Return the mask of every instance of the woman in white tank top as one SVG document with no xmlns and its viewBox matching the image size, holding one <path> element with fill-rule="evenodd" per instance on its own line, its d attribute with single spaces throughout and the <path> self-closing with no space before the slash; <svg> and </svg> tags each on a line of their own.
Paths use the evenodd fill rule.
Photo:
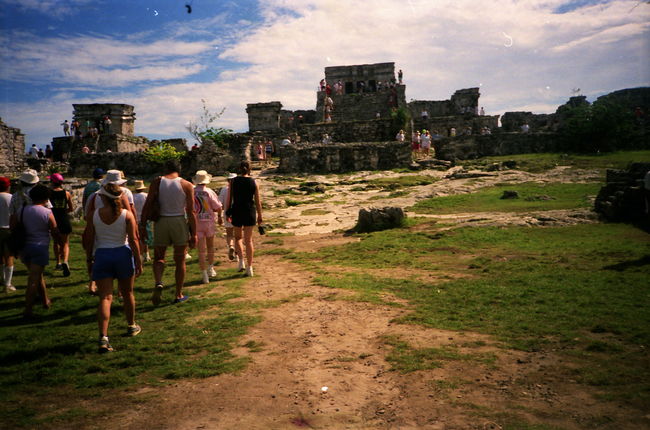
<svg viewBox="0 0 650 430">
<path fill-rule="evenodd" d="M 88 233 L 84 238 L 88 261 L 92 263 L 92 278 L 96 283 L 99 297 L 98 318 L 99 336 L 98 351 L 101 353 L 113 351 L 108 339 L 108 331 L 114 279 L 118 279 L 118 287 L 123 297 L 124 311 L 128 323 L 127 336 L 134 336 L 140 333 L 141 329 L 135 322 L 135 300 L 133 292 L 134 279 L 142 273 L 142 265 L 136 231 L 137 223 L 132 213 L 122 207 L 121 199 L 122 191 L 117 184 L 105 184 L 98 193 L 98 197 L 102 199 L 102 206 L 94 211 L 88 225 Z"/>
</svg>

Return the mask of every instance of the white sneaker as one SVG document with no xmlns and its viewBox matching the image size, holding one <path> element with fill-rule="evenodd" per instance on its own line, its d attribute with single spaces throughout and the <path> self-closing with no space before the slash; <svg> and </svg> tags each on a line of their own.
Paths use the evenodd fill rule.
<svg viewBox="0 0 650 430">
<path fill-rule="evenodd" d="M 209 282 L 209 278 L 208 271 L 206 270 L 204 271 L 202 271 L 202 280 L 204 284 L 210 283 Z"/>
<path fill-rule="evenodd" d="M 240 272 L 244 271 L 246 267 L 245 268 L 245 263 L 243 259 L 238 261 L 238 271 Z"/>
<path fill-rule="evenodd" d="M 16 288 L 12 285 L 7 285 L 9 286 L 5 286 L 5 292 L 8 293 L 15 292 L 16 290 Z"/>
<path fill-rule="evenodd" d="M 186 253 L 185 258 L 185 260 L 191 260 L 192 258 L 192 256 L 188 253 Z"/>
<path fill-rule="evenodd" d="M 210 277 L 216 277 L 217 275 L 215 270 L 213 266 L 210 266 L 208 273 Z"/>
<path fill-rule="evenodd" d="M 230 261 L 234 261 L 236 253 L 235 252 L 235 248 L 231 246 L 232 247 L 229 247 L 228 257 Z"/>
<path fill-rule="evenodd" d="M 246 269 L 246 276 L 251 277 L 255 276 L 254 275 L 253 269 L 252 266 L 248 266 Z"/>
</svg>

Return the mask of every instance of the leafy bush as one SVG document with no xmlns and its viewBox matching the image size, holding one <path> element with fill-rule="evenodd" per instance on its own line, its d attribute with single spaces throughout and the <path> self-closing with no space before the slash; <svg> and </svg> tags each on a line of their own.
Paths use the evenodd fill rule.
<svg viewBox="0 0 650 430">
<path fill-rule="evenodd" d="M 149 146 L 144 152 L 144 156 L 146 160 L 152 163 L 158 164 L 162 164 L 169 160 L 176 159 L 180 159 L 183 155 L 183 153 L 178 151 L 170 144 L 166 142 L 162 142 L 161 144 Z"/>
</svg>

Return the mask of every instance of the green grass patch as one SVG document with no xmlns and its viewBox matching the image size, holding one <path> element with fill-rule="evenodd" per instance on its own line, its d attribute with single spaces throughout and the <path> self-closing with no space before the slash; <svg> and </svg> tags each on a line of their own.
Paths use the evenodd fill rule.
<svg viewBox="0 0 650 430">
<path fill-rule="evenodd" d="M 256 255 L 276 255 L 285 256 L 289 255 L 293 253 L 293 249 L 283 248 L 273 248 L 269 249 L 260 249 L 255 251 Z"/>
<path fill-rule="evenodd" d="M 570 166 L 574 168 L 587 169 L 602 169 L 611 168 L 620 169 L 624 168 L 631 162 L 650 162 L 650 151 L 623 151 L 593 155 L 550 153 L 508 155 L 502 156 L 486 157 L 475 160 L 466 160 L 461 163 L 468 168 L 483 168 L 494 163 L 501 163 L 505 161 L 516 161 L 516 170 L 521 170 L 533 173 L 539 173 L 547 171 L 559 166 Z"/>
<path fill-rule="evenodd" d="M 362 240 L 340 246 L 323 248 L 314 253 L 295 253 L 295 260 L 321 269 L 315 281 L 326 287 L 347 289 L 355 292 L 351 299 L 384 304 L 393 297 L 408 301 L 413 311 L 397 321 L 449 330 L 471 331 L 489 334 L 510 347 L 530 351 L 551 349 L 560 351 L 579 365 L 574 378 L 588 384 L 606 387 L 612 396 L 639 405 L 647 405 L 650 400 L 650 361 L 644 350 L 650 342 L 650 298 L 647 288 L 650 277 L 650 236 L 631 226 L 622 224 L 583 224 L 574 226 L 537 228 L 521 227 L 470 227 L 439 231 L 433 226 L 419 225 L 416 230 L 394 229 L 359 236 Z M 399 269 L 402 277 L 373 276 L 372 269 Z M 409 273 L 408 268 L 436 274 L 436 280 L 427 282 Z M 363 268 L 363 272 L 342 272 L 337 266 Z M 439 361 L 420 357 L 426 366 Z"/>
<path fill-rule="evenodd" d="M 172 305 L 174 268 L 168 266 L 163 279 L 166 286 L 162 304 L 155 308 L 150 302 L 153 278 L 150 264 L 145 265 L 144 274 L 136 280 L 136 320 L 144 330 L 136 338 L 124 337 L 126 324 L 121 304 L 114 295 L 109 333 L 115 352 L 101 356 L 97 352 L 97 299 L 86 292 L 85 254 L 81 249 L 78 235 L 72 235 L 70 261 L 72 275 L 65 279 L 59 271 L 54 271 L 52 262 L 46 269 L 45 276 L 53 306 L 48 312 L 35 306 L 36 319 L 28 321 L 22 319 L 26 270 L 20 262 L 16 262 L 14 282 L 19 292 L 0 295 L 0 361 L 0 398 L 6 399 L 0 405 L 3 424 L 9 428 L 34 428 L 42 425 L 42 401 L 29 401 L 36 392 L 41 400 L 61 392 L 74 393 L 70 399 L 74 403 L 74 397 L 100 396 L 108 390 L 128 388 L 135 385 L 164 383 L 181 378 L 200 378 L 241 370 L 246 364 L 246 359 L 236 357 L 230 351 L 237 341 L 258 318 L 247 314 L 246 309 L 230 304 L 229 300 L 239 296 L 244 279 L 233 269 L 217 268 L 219 292 L 215 294 L 213 287 L 202 285 L 195 250 L 193 259 L 188 262 L 185 292 L 191 299 L 181 304 Z M 74 408 L 60 411 L 60 418 L 53 418 L 47 423 L 54 428 L 56 419 L 67 421 L 96 413 Z M 32 405 L 25 409 L 25 400 Z M 80 231 L 78 223 L 73 229 Z"/>
<path fill-rule="evenodd" d="M 602 184 L 593 183 L 589 184 L 555 183 L 547 184 L 524 183 L 520 184 L 501 184 L 491 187 L 484 188 L 472 193 L 432 198 L 420 201 L 409 209 L 419 213 L 435 213 L 439 214 L 450 213 L 481 212 L 517 212 L 551 210 L 584 208 L 591 206 L 591 197 L 597 194 Z M 500 199 L 505 191 L 517 191 L 519 198 L 513 199 Z"/>
</svg>

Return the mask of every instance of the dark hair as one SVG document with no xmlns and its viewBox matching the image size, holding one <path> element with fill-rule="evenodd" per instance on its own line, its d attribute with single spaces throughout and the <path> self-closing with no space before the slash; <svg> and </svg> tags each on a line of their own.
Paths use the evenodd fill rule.
<svg viewBox="0 0 650 430">
<path fill-rule="evenodd" d="M 0 192 L 4 192 L 8 190 L 9 189 L 11 184 L 9 178 L 2 176 L 4 177 L 0 177 Z"/>
<path fill-rule="evenodd" d="M 165 161 L 163 165 L 163 173 L 166 174 L 177 172 L 180 172 L 181 169 L 179 160 L 175 159 L 170 159 L 166 161 Z"/>
<path fill-rule="evenodd" d="M 242 160 L 238 169 L 238 173 L 242 175 L 245 175 L 250 174 L 251 170 L 251 163 L 248 161 L 244 160 L 243 162 Z"/>
<path fill-rule="evenodd" d="M 33 203 L 40 203 L 48 200 L 50 195 L 50 189 L 42 184 L 37 184 L 30 190 L 29 195 Z"/>
<path fill-rule="evenodd" d="M 113 199 L 103 195 L 104 202 L 107 202 L 109 207 L 110 207 L 115 215 L 119 215 L 122 209 L 122 205 L 121 198 Z M 120 186 L 116 184 L 110 183 L 103 186 L 104 190 L 110 194 L 117 196 L 121 196 L 122 192 L 123 192 Z"/>
</svg>

